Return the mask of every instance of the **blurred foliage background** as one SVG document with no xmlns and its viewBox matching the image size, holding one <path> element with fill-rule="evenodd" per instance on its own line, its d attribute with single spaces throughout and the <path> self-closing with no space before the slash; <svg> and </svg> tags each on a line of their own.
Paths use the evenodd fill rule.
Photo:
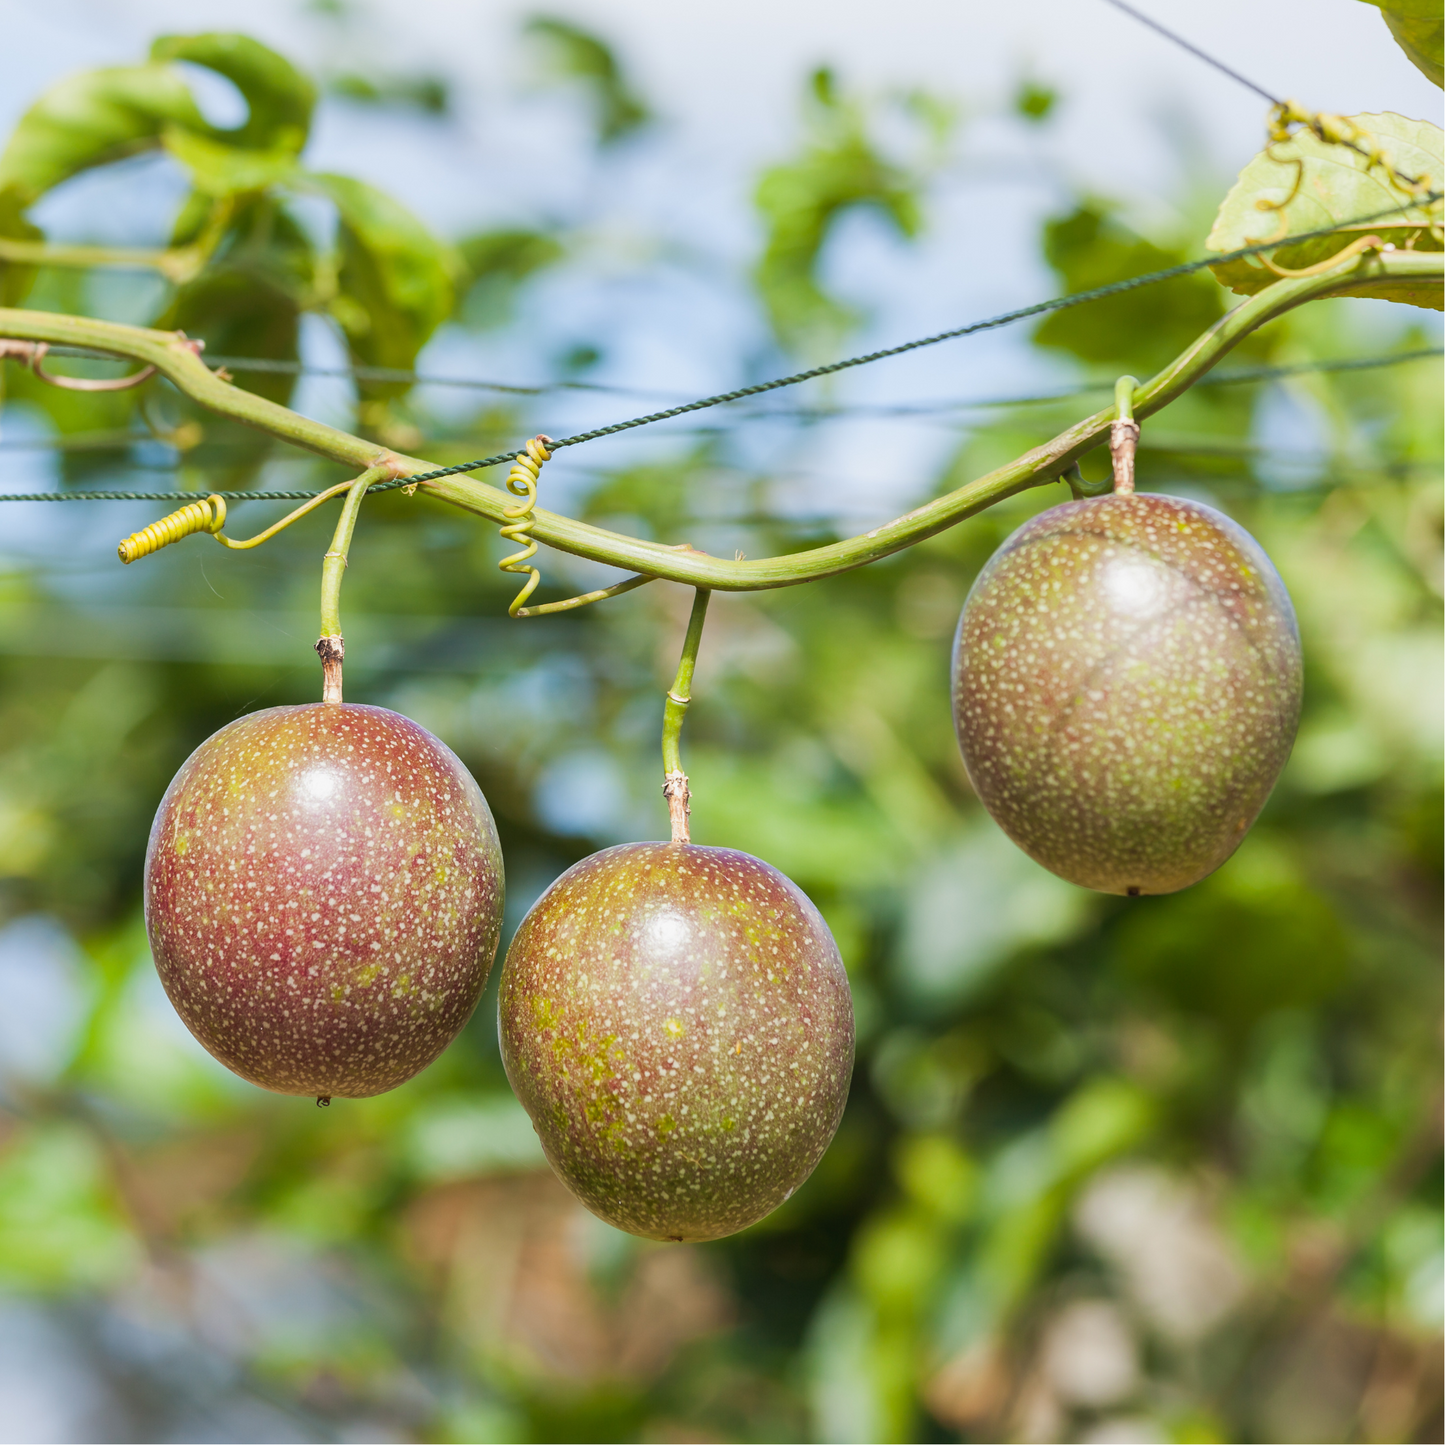
<svg viewBox="0 0 1445 1445">
<path fill-rule="evenodd" d="M 1263 819 L 1226 867 L 1185 894 L 1133 902 L 1087 894 L 1044 873 L 1008 843 L 971 796 L 950 726 L 946 661 L 959 606 L 987 555 L 1024 517 L 1067 497 L 1059 486 L 1014 500 L 890 561 L 804 589 L 714 599 L 686 739 L 696 839 L 758 853 L 809 891 L 835 932 L 855 989 L 860 1049 L 841 1132 L 815 1175 L 782 1210 L 739 1237 L 699 1248 L 647 1245 L 589 1217 L 552 1178 L 499 1066 L 493 985 L 465 1034 L 433 1068 L 390 1096 L 330 1108 L 258 1092 L 210 1061 L 171 1012 L 150 965 L 139 906 L 148 822 L 167 781 L 193 746 L 242 711 L 317 696 L 313 609 L 329 521 L 302 523 L 257 553 L 223 554 L 200 538 L 121 573 L 109 549 L 156 507 L 6 507 L 0 617 L 0 1433 L 5 1439 L 570 1441 L 1435 1440 L 1440 1436 L 1441 363 L 1428 357 L 1385 368 L 1199 388 L 1145 426 L 1139 482 L 1222 506 L 1263 541 L 1292 591 L 1306 644 L 1307 692 L 1299 744 Z M 303 165 L 316 86 L 270 50 L 233 37 L 170 37 L 143 66 L 91 74 L 36 102 L 0 163 L 0 243 L 84 243 L 86 234 L 44 236 L 27 209 L 90 166 L 169 166 L 186 184 L 134 268 L 44 264 L 12 244 L 0 276 L 6 302 L 183 328 L 216 355 L 295 362 L 310 325 L 359 376 L 334 386 L 342 421 L 445 464 L 493 451 L 547 425 L 550 393 L 417 386 L 364 368 L 410 369 L 425 347 L 522 332 L 540 280 L 587 272 L 597 246 L 585 212 L 440 240 L 383 191 Z M 348 697 L 397 708 L 443 736 L 483 784 L 504 837 L 510 930 L 551 878 L 599 845 L 663 834 L 657 730 L 689 597 L 662 583 L 561 619 L 510 624 L 493 529 L 395 492 L 366 504 L 345 591 Z M 861 318 L 832 280 L 850 216 L 873 212 L 901 246 L 928 226 L 932 180 L 968 133 L 937 96 L 865 97 L 823 70 L 805 83 L 800 135 L 756 181 L 752 306 L 775 340 L 737 365 L 743 379 L 837 353 Z M 808 504 L 739 440 L 756 421 L 791 448 L 813 445 L 849 408 L 825 385 L 676 426 L 646 464 L 572 467 L 565 510 L 641 535 L 763 556 L 858 530 L 827 498 Z M 312 486 L 342 474 L 190 408 L 164 386 L 100 397 L 56 391 L 10 364 L 0 454 L 66 488 Z M 1047 375 L 1083 387 L 1155 368 L 1225 310 L 1226 293 L 1197 275 L 1047 318 L 1032 334 Z M 1223 188 L 1180 160 L 1177 234 L 1146 233 L 1109 197 L 1075 194 L 1037 237 L 1058 289 L 1081 289 L 1197 255 Z M 1258 334 L 1225 368 L 1438 349 L 1434 317 L 1383 303 L 1333 300 L 1297 311 Z M 544 87 L 592 115 L 595 169 L 657 122 L 603 40 L 545 16 L 528 26 Z M 915 501 L 998 465 L 1103 401 L 1086 394 L 1005 407 L 945 398 L 927 420 L 955 437 L 946 466 L 912 484 Z M 445 85 L 379 71 L 325 79 L 343 103 L 446 117 Z M 175 59 L 228 76 L 250 103 L 244 126 L 222 129 L 197 112 Z M 542 600 L 598 585 L 603 569 L 545 552 Z M 556 359 L 556 384 L 577 389 L 610 339 L 599 331 Z M 1050 126 L 1054 93 L 1023 81 L 1011 125 Z M 236 383 L 287 401 L 292 374 L 235 370 Z"/>
</svg>

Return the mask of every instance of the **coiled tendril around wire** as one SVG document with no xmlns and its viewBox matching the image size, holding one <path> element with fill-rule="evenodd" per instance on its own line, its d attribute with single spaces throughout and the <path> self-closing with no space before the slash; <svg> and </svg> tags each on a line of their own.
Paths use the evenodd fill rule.
<svg viewBox="0 0 1445 1445">
<path fill-rule="evenodd" d="M 120 542 L 117 549 L 120 560 L 127 564 L 197 532 L 219 533 L 226 519 L 226 503 L 222 497 L 214 494 L 205 499 L 190 503 Z"/>
<path fill-rule="evenodd" d="M 542 464 L 550 459 L 552 438 L 540 434 L 527 442 L 524 451 L 517 454 L 514 464 L 506 479 L 506 487 L 513 495 L 526 500 L 520 504 L 503 508 L 503 514 L 511 520 L 499 529 L 501 536 L 511 542 L 526 542 L 526 548 L 499 561 L 499 570 L 530 575 L 509 607 L 509 615 L 516 616 L 540 581 L 540 570 L 527 564 L 537 551 L 537 543 L 531 536 L 539 475 Z"/>
</svg>

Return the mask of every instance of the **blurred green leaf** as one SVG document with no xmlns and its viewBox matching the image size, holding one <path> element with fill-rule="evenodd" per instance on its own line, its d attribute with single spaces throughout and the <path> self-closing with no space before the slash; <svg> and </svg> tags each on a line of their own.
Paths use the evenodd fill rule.
<svg viewBox="0 0 1445 1445">
<path fill-rule="evenodd" d="M 501 277 L 515 283 L 560 260 L 566 252 L 564 246 L 554 237 L 542 232 L 517 228 L 506 228 L 473 234 L 457 244 L 468 278 L 473 282 L 493 277 Z"/>
<path fill-rule="evenodd" d="M 1065 1176 L 1080 1176 L 1144 1142 L 1157 1123 L 1157 1112 L 1150 1096 L 1136 1085 L 1122 1079 L 1103 1076 L 1090 1081 L 1071 1095 L 1050 1120 L 1049 1133 L 1060 1169 Z"/>
<path fill-rule="evenodd" d="M 402 1146 L 409 1167 L 420 1179 L 435 1180 L 546 1168 L 546 1160 L 532 1122 L 515 1097 L 509 1092 L 490 1097 L 443 1096 L 430 1101 L 411 1116 Z"/>
<path fill-rule="evenodd" d="M 1014 107 L 1018 114 L 1034 124 L 1049 119 L 1058 101 L 1058 92 L 1053 88 L 1031 80 L 1026 80 L 1020 84 L 1014 98 Z"/>
<path fill-rule="evenodd" d="M 976 1163 L 951 1139 L 941 1135 L 910 1135 L 903 1138 L 895 1150 L 894 1171 L 903 1187 L 913 1199 L 950 1223 L 959 1225 L 970 1217 L 975 1206 L 978 1183 Z"/>
<path fill-rule="evenodd" d="M 465 323 L 478 328 L 496 327 L 512 319 L 512 304 L 518 288 L 528 277 L 563 260 L 567 248 L 557 237 L 541 231 L 519 228 L 502 228 L 465 236 L 458 244 L 463 275 L 457 286 L 458 308 Z"/>
<path fill-rule="evenodd" d="M 63 1290 L 109 1286 L 131 1274 L 141 1261 L 140 1245 L 126 1226 L 108 1179 L 102 1148 L 80 1125 L 55 1123 L 29 1129 L 0 1156 L 0 1284 L 24 1290 Z"/>
<path fill-rule="evenodd" d="M 163 133 L 163 147 L 188 173 L 195 188 L 204 195 L 219 198 L 242 192 L 259 191 L 290 180 L 295 172 L 294 154 L 288 149 L 282 148 L 268 151 L 244 149 L 169 125 Z"/>
<path fill-rule="evenodd" d="M 1380 9 L 1396 42 L 1415 66 L 1438 86 L 1445 86 L 1445 23 L 1442 19 L 1439 5 L 1433 0 L 1364 0 Z"/>
<path fill-rule="evenodd" d="M 814 1438 L 821 1442 L 873 1441 L 889 1442 L 913 1439 L 913 1413 L 908 1389 L 913 1371 L 910 1361 L 887 1349 L 887 1334 L 861 1292 L 845 1285 L 831 1291 L 814 1315 L 805 1349 Z"/>
<path fill-rule="evenodd" d="M 1340 232 L 1278 249 L 1272 258 L 1282 268 L 1301 269 L 1326 261 L 1359 236 L 1374 234 L 1401 247 L 1437 252 L 1443 243 L 1429 229 L 1439 225 L 1440 204 L 1404 210 L 1398 215 L 1365 222 L 1355 221 L 1409 203 L 1410 194 L 1391 182 L 1388 173 L 1349 147 L 1327 144 L 1303 129 L 1286 141 L 1270 146 L 1247 164 L 1222 204 L 1205 246 L 1221 253 L 1290 235 L 1340 225 Z M 1439 178 L 1445 170 L 1445 138 L 1437 125 L 1389 113 L 1348 116 L 1382 145 L 1390 164 L 1409 176 Z M 1440 287 L 1397 277 L 1352 288 L 1351 295 L 1376 297 L 1439 310 Z M 1279 278 L 1261 257 L 1248 257 L 1212 267 L 1218 279 L 1236 293 L 1253 295 Z"/>
<path fill-rule="evenodd" d="M 1194 274 L 1047 315 L 1033 332 L 1037 345 L 1065 350 L 1092 364 L 1110 363 L 1144 376 L 1170 359 L 1217 320 L 1224 310 L 1223 297 L 1205 275 Z M 1044 258 L 1063 280 L 1067 294 L 1087 290 L 1177 264 L 1189 258 L 1183 247 L 1163 247 L 1138 235 L 1116 218 L 1111 203 L 1090 199 L 1068 215 L 1046 222 L 1043 233 Z"/>
<path fill-rule="evenodd" d="M 874 1215 L 854 1239 L 852 1269 L 861 1290 L 881 1315 L 911 1318 L 923 1310 L 940 1279 L 946 1250 L 946 1238 L 936 1219 L 916 1208 L 906 1208 Z"/>
<path fill-rule="evenodd" d="M 364 182 L 335 174 L 308 175 L 305 186 L 328 197 L 337 206 L 339 251 L 338 302 L 332 306 L 345 331 L 353 357 L 367 365 L 411 369 L 422 346 L 451 311 L 456 255 L 395 199 Z"/>
<path fill-rule="evenodd" d="M 551 72 L 558 78 L 581 83 L 589 93 L 596 108 L 598 139 L 604 145 L 619 140 L 645 124 L 650 118 L 648 108 L 626 79 L 612 49 L 596 35 L 558 17 L 540 15 L 527 20 L 524 32 L 541 43 L 547 55 Z"/>
<path fill-rule="evenodd" d="M 329 93 L 364 105 L 415 109 L 431 115 L 444 116 L 450 111 L 450 89 L 447 81 L 438 76 L 390 77 L 379 80 L 357 73 L 345 73 L 332 78 L 327 85 Z"/>
<path fill-rule="evenodd" d="M 890 854 L 896 847 L 891 823 L 869 802 L 860 798 L 824 799 L 799 786 L 785 759 L 763 760 L 742 758 L 699 747 L 690 751 L 688 764 L 695 798 L 706 799 L 706 811 L 699 805 L 694 831 L 699 840 L 712 843 L 722 840 L 768 859 L 795 880 L 853 884 L 888 881 L 899 865 Z"/>
<path fill-rule="evenodd" d="M 885 216 L 902 236 L 912 238 L 921 228 L 918 180 L 882 157 L 868 137 L 861 107 L 838 96 L 831 72 L 819 70 L 813 79 L 810 113 L 812 137 L 798 159 L 771 167 L 762 174 L 754 198 L 768 236 L 754 278 L 778 340 L 794 350 L 812 353 L 830 350 L 857 320 L 856 313 L 827 294 L 817 280 L 817 268 L 830 231 L 841 215 L 863 207 Z"/>
<path fill-rule="evenodd" d="M 277 151 L 295 156 L 305 147 L 317 93 L 311 80 L 277 52 L 245 34 L 216 32 L 186 36 L 176 35 L 159 37 L 151 47 L 152 62 L 183 61 L 206 67 L 233 82 L 250 109 L 246 123 L 218 137 L 238 147 L 262 152 Z"/>
<path fill-rule="evenodd" d="M 0 189 L 0 236 L 30 242 L 44 240 L 44 232 L 23 217 L 24 204 L 20 196 L 14 189 Z M 19 305 L 30 288 L 36 273 L 36 267 L 0 259 L 0 306 L 11 307 Z"/>
<path fill-rule="evenodd" d="M 996 970 L 1024 946 L 1062 943 L 1083 929 L 1094 911 L 1092 895 L 1055 877 L 1023 854 L 992 823 L 982 823 L 962 841 L 923 864 L 912 888 L 897 960 L 899 981 L 913 999 L 930 1004 L 958 1004 L 986 986 Z"/>
<path fill-rule="evenodd" d="M 164 130 L 171 124 L 203 134 L 211 133 L 182 78 L 168 65 L 156 64 L 91 70 L 70 76 L 50 88 L 21 117 L 0 156 L 0 192 L 11 191 L 24 209 L 42 194 L 81 171 L 159 146 Z"/>
<path fill-rule="evenodd" d="M 1212 877 L 1184 892 L 1133 906 L 1116 933 L 1118 966 L 1126 979 L 1148 986 L 1182 1008 L 1203 1012 L 1232 1028 L 1241 1028 L 1269 1010 L 1314 1004 L 1333 995 L 1349 977 L 1352 950 L 1342 924 L 1327 901 L 1305 883 L 1278 848 L 1257 836 L 1248 838 L 1237 854 Z"/>
</svg>

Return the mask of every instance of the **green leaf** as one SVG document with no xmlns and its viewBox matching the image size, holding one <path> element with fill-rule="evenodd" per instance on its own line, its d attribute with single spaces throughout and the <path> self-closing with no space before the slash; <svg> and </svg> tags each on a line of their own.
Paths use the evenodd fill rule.
<svg viewBox="0 0 1445 1445">
<path fill-rule="evenodd" d="M 32 242 L 44 240 L 44 233 L 22 216 L 23 205 L 13 191 L 0 190 L 0 237 Z M 37 268 L 32 265 L 0 260 L 0 306 L 11 307 L 19 305 L 32 284 Z"/>
<path fill-rule="evenodd" d="M 1340 990 L 1349 979 L 1354 962 L 1349 936 L 1330 902 L 1306 884 L 1290 857 L 1256 832 L 1224 867 L 1196 886 L 1128 914 L 1116 932 L 1113 964 L 1121 978 L 1185 1011 L 1217 1021 L 1220 1028 L 1241 1033 L 1257 1018 L 1274 1010 L 1315 1006 Z"/>
<path fill-rule="evenodd" d="M 650 117 L 647 106 L 629 85 L 613 52 L 600 38 L 559 18 L 540 16 L 532 19 L 524 27 L 526 33 L 545 43 L 552 71 L 558 78 L 580 82 L 591 94 L 596 108 L 599 143 L 605 144 L 618 140 L 646 123 Z"/>
<path fill-rule="evenodd" d="M 561 260 L 566 253 L 564 245 L 552 236 L 526 229 L 506 228 L 476 234 L 459 241 L 458 248 L 465 271 L 465 278 L 459 287 L 458 307 L 465 323 L 479 327 L 497 326 L 510 319 L 512 298 L 517 289 L 530 275 Z"/>
<path fill-rule="evenodd" d="M 414 215 L 393 198 L 363 182 L 334 174 L 311 174 L 305 185 L 331 199 L 339 212 L 338 242 L 340 253 L 337 297 L 331 309 L 345 330 L 353 356 L 364 364 L 410 369 L 420 349 L 451 311 L 458 263 L 453 252 L 430 233 Z"/>
<path fill-rule="evenodd" d="M 446 116 L 451 110 L 450 90 L 446 79 L 431 75 L 378 79 L 357 73 L 343 73 L 330 79 L 327 84 L 327 92 L 353 103 L 380 108 L 412 109 L 435 116 Z"/>
<path fill-rule="evenodd" d="M 478 233 L 463 239 L 458 247 L 470 279 L 474 281 L 498 277 L 513 283 L 520 282 L 536 271 L 561 259 L 565 252 L 562 243 L 550 236 L 532 230 L 509 228 Z"/>
<path fill-rule="evenodd" d="M 141 1251 L 113 1198 L 100 1145 L 79 1124 L 48 1123 L 30 1128 L 11 1144 L 0 1164 L 0 1279 L 12 1289 L 41 1290 L 102 1287 L 115 1284 L 139 1265 Z"/>
<path fill-rule="evenodd" d="M 1058 101 L 1058 92 L 1053 88 L 1027 78 L 1021 81 L 1015 93 L 1013 104 L 1015 112 L 1026 120 L 1035 123 L 1046 121 L 1053 112 Z"/>
<path fill-rule="evenodd" d="M 1361 224 L 1344 224 L 1404 204 L 1409 198 L 1379 166 L 1368 170 L 1366 157 L 1342 145 L 1330 145 L 1303 131 L 1257 155 L 1245 168 L 1224 201 L 1205 245 L 1216 251 L 1230 251 L 1279 237 L 1340 225 L 1341 233 L 1282 247 L 1272 257 L 1279 267 L 1298 270 L 1324 262 L 1360 236 L 1373 233 L 1402 248 L 1441 251 L 1441 243 L 1428 228 L 1440 224 L 1440 204 Z M 1388 112 L 1348 117 L 1380 142 L 1391 164 L 1409 177 L 1428 178 L 1438 187 L 1445 166 L 1440 127 Z M 1440 288 L 1427 282 L 1396 279 L 1360 286 L 1350 294 L 1391 300 L 1441 310 Z M 1218 279 L 1236 293 L 1253 295 L 1279 278 L 1260 257 L 1248 257 L 1211 268 Z"/>
<path fill-rule="evenodd" d="M 859 108 L 837 97 L 831 73 L 824 70 L 813 75 L 815 139 L 797 159 L 769 168 L 761 176 L 754 199 L 767 227 L 768 238 L 754 276 L 777 337 L 791 349 L 822 354 L 834 348 L 857 319 L 853 310 L 830 297 L 816 281 L 816 268 L 832 226 L 845 213 L 861 206 L 883 214 L 904 237 L 914 237 L 922 226 L 916 184 L 903 170 L 882 158 L 870 143 Z"/>
<path fill-rule="evenodd" d="M 210 353 L 289 361 L 297 360 L 299 314 L 316 300 L 316 259 L 309 236 L 273 195 L 253 194 L 240 197 L 230 215 L 229 229 L 203 272 L 177 290 L 168 308 L 152 324 L 161 329 L 182 331 L 205 342 Z M 287 405 L 296 379 L 283 373 L 240 372 L 232 384 Z M 191 244 L 215 203 L 195 192 L 178 222 L 174 245 Z M 243 470 L 269 445 L 264 435 L 243 430 L 233 449 Z"/>
<path fill-rule="evenodd" d="M 216 199 L 238 193 L 259 191 L 292 178 L 296 170 L 293 152 L 284 148 L 265 150 L 246 149 L 222 143 L 176 126 L 168 126 L 162 136 L 164 148 L 188 172 L 197 191 Z"/>
<path fill-rule="evenodd" d="M 24 209 L 53 187 L 81 171 L 158 146 L 165 127 L 175 124 L 204 134 L 210 130 L 182 79 L 166 65 L 150 65 L 92 70 L 69 77 L 47 90 L 21 118 L 0 158 L 0 191 L 11 191 Z"/>
<path fill-rule="evenodd" d="M 1439 0 L 1362 0 L 1381 9 L 1388 26 L 1397 43 L 1414 65 L 1438 86 L 1445 87 L 1445 24 L 1442 18 Z"/>
<path fill-rule="evenodd" d="M 190 36 L 165 36 L 155 40 L 151 50 L 152 62 L 185 61 L 208 68 L 230 80 L 246 100 L 250 113 L 244 125 L 222 133 L 224 139 L 237 146 L 260 151 L 280 150 L 298 155 L 306 143 L 317 93 L 312 81 L 280 55 L 249 36 L 232 33 L 207 33 Z"/>
<path fill-rule="evenodd" d="M 1157 1124 L 1157 1112 L 1150 1095 L 1130 1081 L 1102 1075 L 1083 1085 L 1063 1103 L 1049 1122 L 1048 1130 L 1061 1173 L 1071 1178 L 1086 1174 L 1108 1160 L 1140 1144 Z"/>
<path fill-rule="evenodd" d="M 208 270 L 178 293 L 172 305 L 156 325 L 163 329 L 184 331 L 187 336 L 203 340 L 208 350 L 216 354 L 293 361 L 298 357 L 299 312 L 295 300 L 280 289 L 261 281 L 252 271 L 222 265 Z M 287 374 L 241 373 L 234 383 L 284 405 L 288 403 L 296 378 Z"/>
<path fill-rule="evenodd" d="M 1045 316 L 1033 332 L 1036 344 L 1067 351 L 1089 363 L 1114 365 L 1144 374 L 1169 360 L 1218 319 L 1223 310 L 1223 297 L 1205 275 L 1189 275 Z M 1178 264 L 1188 258 L 1182 247 L 1162 246 L 1140 236 L 1114 216 L 1112 202 L 1088 199 L 1068 215 L 1046 221 L 1043 232 L 1044 257 L 1072 294 Z"/>
</svg>

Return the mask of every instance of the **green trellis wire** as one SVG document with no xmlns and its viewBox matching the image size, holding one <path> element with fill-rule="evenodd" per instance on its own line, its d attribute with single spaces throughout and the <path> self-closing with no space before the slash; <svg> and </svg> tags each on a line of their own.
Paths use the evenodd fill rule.
<svg viewBox="0 0 1445 1445">
<path fill-rule="evenodd" d="M 1017 309 L 970 324 L 654 412 L 549 442 L 552 452 L 702 410 L 756 396 L 958 338 L 1001 327 L 1037 315 L 1074 307 L 1308 240 L 1318 239 L 1427 205 L 1445 197 L 1445 192 L 1433 191 L 1426 196 L 1361 217 L 1185 263 Z M 161 501 L 194 495 L 188 492 L 145 493 L 92 491 L 88 492 L 0 493 L 0 501 Z M 515 448 L 498 454 L 397 479 L 369 488 L 372 495 L 514 461 Z M 325 489 L 288 491 L 246 491 L 217 493 L 227 501 L 277 500 L 309 500 Z"/>
</svg>

